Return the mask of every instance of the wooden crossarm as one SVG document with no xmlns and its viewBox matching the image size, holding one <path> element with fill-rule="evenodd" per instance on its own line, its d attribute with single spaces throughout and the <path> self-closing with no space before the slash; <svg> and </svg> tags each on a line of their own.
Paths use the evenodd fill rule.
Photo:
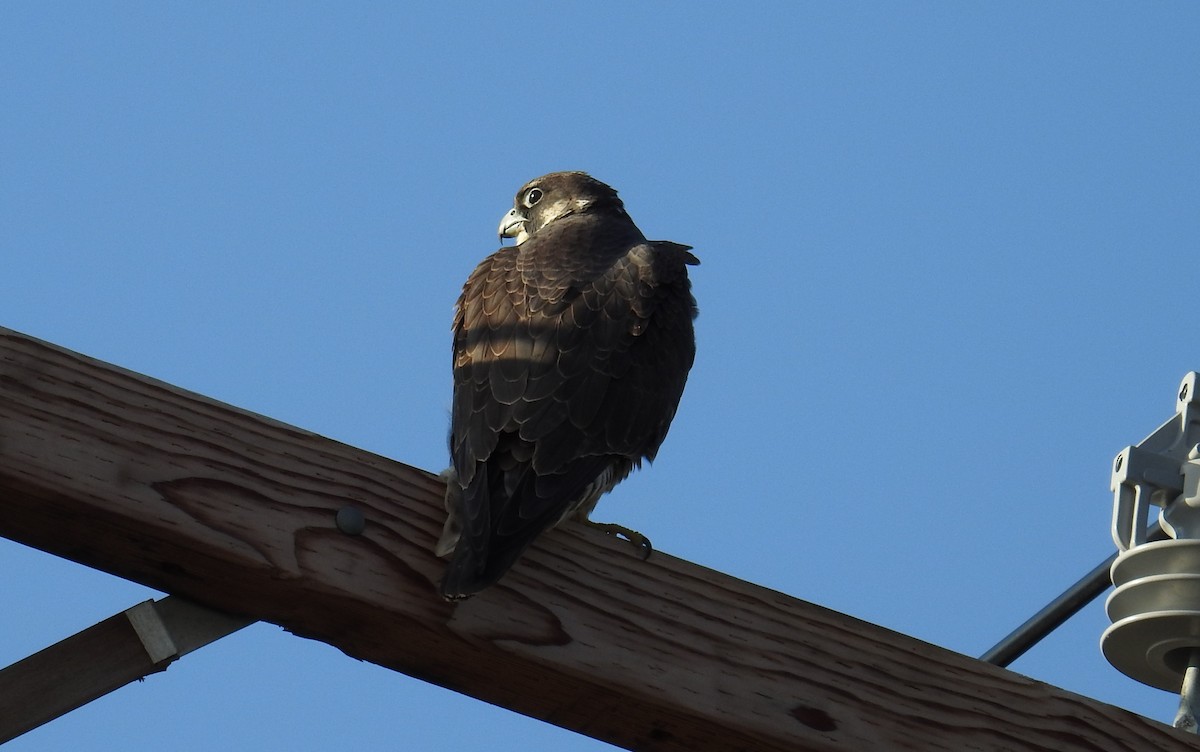
<svg viewBox="0 0 1200 752">
<path fill-rule="evenodd" d="M 1047 752 L 1196 749 L 1196 739 L 1164 725 L 659 552 L 643 562 L 623 543 L 571 524 L 543 536 L 499 585 L 461 604 L 445 604 L 434 591 L 445 564 L 431 553 L 442 522 L 441 483 L 434 475 L 0 328 L 0 535 L 225 612 L 275 623 L 299 635 L 328 642 L 349 654 L 626 748 L 668 751 L 1043 750 Z M 361 511 L 367 523 L 361 536 L 339 531 L 334 516 L 348 506 Z"/>
</svg>

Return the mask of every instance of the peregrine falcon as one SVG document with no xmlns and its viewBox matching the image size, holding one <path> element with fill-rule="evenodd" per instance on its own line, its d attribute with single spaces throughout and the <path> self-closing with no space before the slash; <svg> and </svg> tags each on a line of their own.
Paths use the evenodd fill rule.
<svg viewBox="0 0 1200 752">
<path fill-rule="evenodd" d="M 440 557 L 453 553 L 440 588 L 445 599 L 464 598 L 498 581 L 540 533 L 571 517 L 627 539 L 649 556 L 649 539 L 627 528 L 587 520 L 599 498 L 645 461 L 654 459 L 675 414 L 695 355 L 693 320 L 698 312 L 685 267 L 699 263 L 687 245 L 646 239 L 626 211 L 614 189 L 582 172 L 555 172 L 525 183 L 499 225 L 500 238 L 515 238 L 516 245 L 504 246 L 480 263 L 467 280 L 456 306 L 453 327 L 453 394 L 450 443 L 452 465 L 445 473 L 448 518 L 436 551 Z"/>
</svg>

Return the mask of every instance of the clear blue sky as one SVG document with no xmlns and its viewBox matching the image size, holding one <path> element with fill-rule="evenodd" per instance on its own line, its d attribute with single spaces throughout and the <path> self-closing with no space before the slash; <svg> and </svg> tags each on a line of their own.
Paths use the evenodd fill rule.
<svg viewBox="0 0 1200 752">
<path fill-rule="evenodd" d="M 645 233 L 695 246 L 699 353 L 681 409 L 657 463 L 603 501 L 596 516 L 646 531 L 658 549 L 961 652 L 977 655 L 1110 553 L 1109 460 L 1170 416 L 1178 379 L 1200 365 L 1194 300 L 1200 221 L 1200 11 L 1198 3 L 767 3 L 411 4 L 3 2 L 0 17 L 0 324 L 430 471 L 446 466 L 451 305 L 472 266 L 496 247 L 495 228 L 522 182 L 553 169 L 584 169 L 618 188 Z M 12 751 L 63 749 L 246 749 L 599 750 L 608 746 L 345 657 L 335 649 L 259 624 L 12 743 Z M 144 588 L 1 541 L 5 614 L 0 620 L 0 664 L 9 663 L 154 594 Z M 1019 672 L 1166 721 L 1175 699 L 1129 680 L 1107 666 L 1096 645 L 1107 620 L 1097 603 L 1012 668 Z"/>
</svg>

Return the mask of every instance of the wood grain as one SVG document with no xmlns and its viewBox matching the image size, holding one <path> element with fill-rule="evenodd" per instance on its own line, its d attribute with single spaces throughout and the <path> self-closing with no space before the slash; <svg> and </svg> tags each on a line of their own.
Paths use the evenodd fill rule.
<svg viewBox="0 0 1200 752">
<path fill-rule="evenodd" d="M 276 623 L 299 635 L 328 642 L 349 654 L 629 749 L 842 751 L 849 750 L 1090 750 L 1100 752 L 1195 749 L 1196 738 L 1139 716 L 658 552 L 643 563 L 625 545 L 576 525 L 545 534 L 498 586 L 459 604 L 446 604 L 435 595 L 444 564 L 431 553 L 444 515 L 437 476 L 0 328 L 0 535 L 218 609 Z M 361 536 L 346 535 L 335 527 L 335 513 L 350 504 L 368 520 Z"/>
</svg>

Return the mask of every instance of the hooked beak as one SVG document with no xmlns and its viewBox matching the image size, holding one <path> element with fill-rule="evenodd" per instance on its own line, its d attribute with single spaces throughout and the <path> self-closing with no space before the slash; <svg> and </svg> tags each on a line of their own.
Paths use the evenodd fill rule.
<svg viewBox="0 0 1200 752">
<path fill-rule="evenodd" d="M 507 237 L 515 238 L 517 244 L 522 243 L 528 236 L 525 227 L 527 219 L 514 208 L 504 215 L 499 225 L 498 233 L 501 240 Z"/>
</svg>

